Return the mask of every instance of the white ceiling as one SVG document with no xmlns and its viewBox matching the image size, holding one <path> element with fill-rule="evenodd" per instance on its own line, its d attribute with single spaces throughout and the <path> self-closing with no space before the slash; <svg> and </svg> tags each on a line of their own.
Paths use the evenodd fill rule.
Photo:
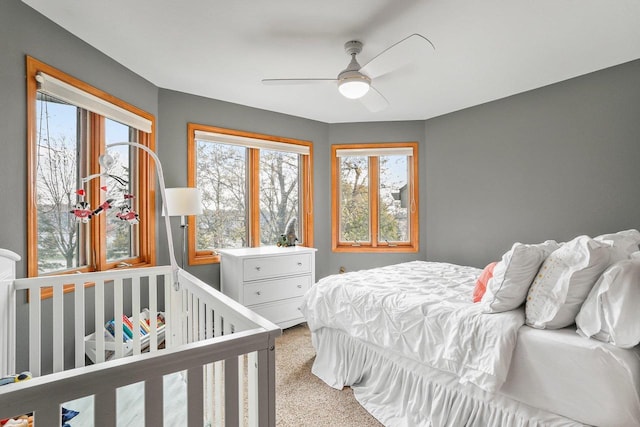
<svg viewBox="0 0 640 427">
<path fill-rule="evenodd" d="M 84 0 L 22 0 L 27 4 L 110 57 L 160 87 L 330 123 L 426 119 L 515 94 L 640 58 L 640 0 L 325 0 L 321 1 L 287 0 L 182 0 Z M 335 78 L 349 61 L 342 47 L 347 40 L 361 40 L 365 46 L 358 58 L 361 65 L 389 46 L 412 33 L 419 33 L 430 39 L 437 48 L 431 54 L 417 56 L 412 65 L 376 79 L 373 84 L 390 101 L 390 106 L 382 112 L 370 113 L 359 102 L 343 98 L 333 85 L 285 86 L 267 86 L 260 83 L 262 78 Z"/>
</svg>

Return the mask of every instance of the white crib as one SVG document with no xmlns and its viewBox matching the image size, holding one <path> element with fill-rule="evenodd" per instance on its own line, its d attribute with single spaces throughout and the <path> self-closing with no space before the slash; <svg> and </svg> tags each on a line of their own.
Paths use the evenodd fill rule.
<svg viewBox="0 0 640 427">
<path fill-rule="evenodd" d="M 162 410 L 167 391 L 163 389 L 163 376 L 185 371 L 188 416 L 183 425 L 192 426 L 224 425 L 275 426 L 275 338 L 281 334 L 280 329 L 183 270 L 172 271 L 171 266 L 22 279 L 15 279 L 15 264 L 21 257 L 10 251 L 0 249 L 0 376 L 14 373 L 17 367 L 26 365 L 35 378 L 0 387 L 0 420 L 32 412 L 36 427 L 60 426 L 61 408 L 64 403 L 93 395 L 94 426 L 116 427 L 116 396 L 119 388 L 144 381 L 144 426 L 166 426 Z M 128 344 L 123 343 L 122 315 L 128 315 L 136 326 L 143 308 L 148 308 L 150 317 L 148 338 L 136 330 Z M 91 343 L 96 364 L 85 363 L 85 337 L 97 331 Z M 102 328 L 108 319 L 115 319 L 115 340 L 107 341 Z M 28 297 L 28 322 L 21 322 L 16 307 Z M 22 361 L 22 351 L 16 349 L 16 343 L 28 341 L 28 363 Z M 165 328 L 158 328 L 156 314 L 162 310 L 165 316 Z M 52 287 L 52 298 L 40 300 L 41 289 Z M 105 361 L 105 354 L 112 354 L 113 360 Z M 158 339 L 163 332 L 164 344 Z"/>
</svg>

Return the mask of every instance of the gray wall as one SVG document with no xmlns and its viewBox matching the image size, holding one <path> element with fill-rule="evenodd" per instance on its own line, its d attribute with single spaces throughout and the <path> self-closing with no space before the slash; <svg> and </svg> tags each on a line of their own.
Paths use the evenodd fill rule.
<svg viewBox="0 0 640 427">
<path fill-rule="evenodd" d="M 0 157 L 0 198 L 4 201 L 0 206 L 0 215 L 3 225 L 0 229 L 0 247 L 12 250 L 24 258 L 18 266 L 18 274 L 23 277 L 26 273 L 26 202 L 27 164 L 26 127 L 26 55 L 31 56 L 111 94 L 156 116 L 158 108 L 158 89 L 153 85 L 61 28 L 18 0 L 1 0 L 0 5 L 0 146 L 2 150 Z"/>
<path fill-rule="evenodd" d="M 26 256 L 26 137 L 25 54 L 33 56 L 157 116 L 157 148 L 165 168 L 167 187 L 186 184 L 186 122 L 193 122 L 314 141 L 314 207 L 318 278 L 336 272 L 340 265 L 352 270 L 418 258 L 481 266 L 499 257 L 514 241 L 535 242 L 550 238 L 565 240 L 582 233 L 594 235 L 629 228 L 640 228 L 640 170 L 636 164 L 640 156 L 640 60 L 571 80 L 423 122 L 327 124 L 161 89 L 154 86 L 16 0 L 1 0 L 0 5 L 0 146 L 1 206 L 0 246 Z M 416 254 L 333 254 L 330 249 L 330 144 L 386 141 L 418 141 L 420 145 L 420 252 Z M 195 274 L 218 287 L 218 266 L 189 267 Z M 158 221 L 159 262 L 167 262 L 164 232 Z M 26 275 L 25 261 L 18 264 L 18 276 Z M 175 243 L 179 243 L 178 226 L 174 221 Z M 21 316 L 25 315 L 25 304 L 18 308 Z"/>
<path fill-rule="evenodd" d="M 314 201 L 315 217 L 315 247 L 319 248 L 317 259 L 317 269 L 319 273 L 324 271 L 324 256 L 331 248 L 325 244 L 322 234 L 328 232 L 323 219 L 319 218 L 318 211 L 326 201 L 316 195 L 326 192 L 322 190 L 322 178 L 327 172 L 324 148 L 328 136 L 328 125 L 320 122 L 300 118 L 168 90 L 161 89 L 159 95 L 159 113 L 158 120 L 161 135 L 158 152 L 165 171 L 165 179 L 167 188 L 185 186 L 187 181 L 187 123 L 191 122 L 201 124 L 311 141 L 314 143 L 314 181 L 316 196 Z M 219 266 L 210 264 L 201 266 L 185 266 L 185 269 L 219 289 Z M 174 246 L 177 250 L 176 257 L 180 264 L 182 235 L 179 228 L 179 218 L 172 218 L 172 232 L 174 239 Z M 168 262 L 168 252 L 164 249 L 158 262 Z M 162 229 L 159 235 L 159 241 L 164 242 L 167 236 Z"/>
<path fill-rule="evenodd" d="M 443 260 L 481 267 L 507 250 L 514 241 L 535 243 L 546 239 L 568 240 L 579 234 L 593 235 L 640 227 L 640 93 L 640 59 L 632 62 L 529 92 L 426 121 L 425 125 L 427 177 L 422 187 L 426 192 L 426 242 L 428 259 Z"/>
<path fill-rule="evenodd" d="M 322 178 L 322 186 L 317 186 L 326 190 L 322 192 L 326 202 L 322 206 L 322 213 L 318 212 L 317 216 L 327 220 L 323 225 L 327 240 L 328 274 L 338 273 L 340 267 L 345 267 L 346 271 L 354 271 L 360 269 L 419 259 L 426 259 L 427 238 L 425 223 L 425 195 L 422 186 L 426 178 L 425 152 L 424 121 L 407 121 L 401 122 L 330 124 L 329 143 L 326 148 L 326 155 L 325 155 L 327 171 Z M 330 191 L 331 185 L 330 162 L 330 144 L 339 144 L 358 143 L 361 142 L 418 142 L 420 189 L 419 200 L 419 220 L 420 232 L 419 253 L 331 253 L 331 227 L 331 209 Z M 320 192 L 315 192 L 317 198 Z"/>
<path fill-rule="evenodd" d="M 186 186 L 187 148 L 187 123 L 191 122 L 240 130 L 312 141 L 314 152 L 314 245 L 318 250 L 316 258 L 316 274 L 318 278 L 338 272 L 339 267 L 344 266 L 348 271 L 409 260 L 424 258 L 425 251 L 423 245 L 420 254 L 335 254 L 331 252 L 331 179 L 330 144 L 364 142 L 415 141 L 424 144 L 424 122 L 328 124 L 168 90 L 161 89 L 159 95 L 159 126 L 161 135 L 158 152 L 165 170 L 166 187 Z M 191 272 L 212 285 L 219 287 L 219 265 L 205 265 L 185 267 Z M 175 248 L 181 248 L 181 235 L 177 218 L 172 218 L 172 230 Z M 420 176 L 425 177 L 424 161 L 420 160 Z M 159 262 L 168 262 L 168 255 L 164 250 Z M 161 229 L 159 241 L 164 242 L 165 234 Z M 181 250 L 175 255 L 180 263 Z M 420 237 L 426 236 L 423 230 Z"/>
<path fill-rule="evenodd" d="M 0 197 L 4 201 L 0 206 L 0 247 L 12 250 L 24 258 L 17 266 L 18 277 L 26 276 L 26 185 L 27 181 L 26 108 L 26 65 L 25 55 L 29 55 L 59 69 L 157 116 L 158 88 L 59 27 L 18 0 L 1 0 L 0 6 Z M 26 298 L 20 298 L 17 312 L 19 325 L 27 325 L 27 309 Z M 17 370 L 27 369 L 24 363 L 27 348 L 27 340 L 18 340 L 18 359 L 22 364 Z M 65 317 L 66 340 L 73 342 L 73 326 L 68 312 Z M 43 350 L 51 351 L 51 335 L 43 334 Z M 45 312 L 51 310 L 50 300 L 45 300 L 42 307 Z M 44 370 L 50 369 L 50 361 L 44 361 Z M 65 298 L 73 297 L 69 293 Z"/>
</svg>

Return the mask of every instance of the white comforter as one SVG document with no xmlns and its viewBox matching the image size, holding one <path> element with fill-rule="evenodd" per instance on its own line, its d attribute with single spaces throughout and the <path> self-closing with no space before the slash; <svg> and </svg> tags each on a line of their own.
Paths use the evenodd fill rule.
<svg viewBox="0 0 640 427">
<path fill-rule="evenodd" d="M 483 314 L 480 305 L 472 303 L 472 291 L 481 269 L 444 263 L 415 261 L 396 265 L 325 277 L 307 292 L 301 309 L 312 332 L 323 327 L 337 329 L 368 343 L 389 349 L 416 361 L 457 375 L 462 383 L 470 382 L 488 391 L 494 392 L 501 386 L 507 375 L 519 328 L 525 323 L 522 309 L 496 314 Z"/>
</svg>

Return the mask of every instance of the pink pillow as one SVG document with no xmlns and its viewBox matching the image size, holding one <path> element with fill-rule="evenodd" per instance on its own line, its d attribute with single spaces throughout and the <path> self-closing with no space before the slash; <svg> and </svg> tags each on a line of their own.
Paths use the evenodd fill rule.
<svg viewBox="0 0 640 427">
<path fill-rule="evenodd" d="M 488 281 L 493 277 L 493 272 L 495 265 L 496 267 L 497 262 L 492 262 L 485 267 L 479 277 L 476 283 L 473 294 L 473 302 L 475 303 L 480 302 L 482 298 L 485 293 Z"/>
</svg>

